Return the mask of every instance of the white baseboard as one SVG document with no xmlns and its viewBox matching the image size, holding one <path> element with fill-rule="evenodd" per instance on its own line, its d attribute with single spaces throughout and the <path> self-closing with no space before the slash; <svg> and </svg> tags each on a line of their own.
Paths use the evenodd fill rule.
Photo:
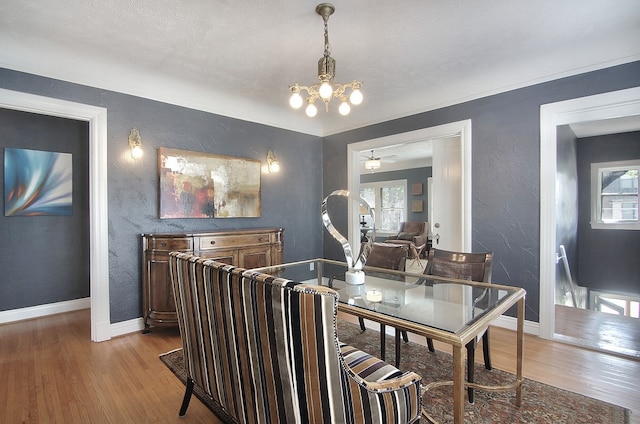
<svg viewBox="0 0 640 424">
<path fill-rule="evenodd" d="M 5 311 L 0 312 L 0 324 L 30 319 L 61 313 L 90 308 L 90 298 L 86 298 L 78 299 L 48 304 Z"/>
<path fill-rule="evenodd" d="M 517 319 L 513 317 L 502 315 L 494 321 L 491 325 L 498 327 L 505 328 L 511 330 L 516 331 L 517 327 Z M 525 334 L 531 334 L 529 335 L 539 336 L 539 323 L 525 320 L 523 328 Z"/>
<path fill-rule="evenodd" d="M 85 309 L 89 309 L 91 306 L 90 297 L 85 298 L 59 302 L 48 304 L 5 311 L 0 311 L 0 324 L 8 323 L 37 318 L 62 313 Z M 143 330 L 144 326 L 142 317 L 131 320 L 108 325 L 108 331 L 110 337 L 114 337 Z"/>
<path fill-rule="evenodd" d="M 142 317 L 130 320 L 116 323 L 110 325 L 110 333 L 111 337 L 115 337 L 135 332 L 142 331 L 144 328 L 144 322 Z"/>
</svg>

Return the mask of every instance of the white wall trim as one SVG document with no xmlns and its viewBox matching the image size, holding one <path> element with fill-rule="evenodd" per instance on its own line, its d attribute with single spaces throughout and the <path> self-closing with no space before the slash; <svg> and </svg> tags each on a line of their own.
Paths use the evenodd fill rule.
<svg viewBox="0 0 640 424">
<path fill-rule="evenodd" d="M 90 297 L 85 298 L 35 306 L 4 311 L 0 312 L 0 324 L 37 318 L 50 315 L 85 309 L 90 308 Z"/>
<path fill-rule="evenodd" d="M 142 317 L 130 320 L 111 324 L 109 329 L 111 337 L 115 337 L 132 333 L 137 332 L 141 332 L 144 328 L 144 321 Z"/>
<path fill-rule="evenodd" d="M 514 331 L 517 331 L 517 319 L 513 317 L 503 315 L 499 317 L 494 321 L 490 324 L 493 326 L 498 327 Z M 539 323 L 525 320 L 523 328 L 525 334 L 527 334 L 535 336 L 539 336 Z"/>
<path fill-rule="evenodd" d="M 0 312 L 0 324 L 4 324 L 26 320 L 40 318 L 52 315 L 71 312 L 79 310 L 89 309 L 91 306 L 91 297 L 72 300 L 17 309 Z M 104 328 L 110 338 L 142 331 L 144 328 L 144 323 L 143 318 L 137 318 L 131 320 L 110 324 Z"/>
<path fill-rule="evenodd" d="M 630 116 L 640 115 L 640 87 L 628 89 L 553 103 L 541 105 L 540 110 L 540 155 L 541 159 L 540 168 L 540 305 L 539 309 L 540 325 L 540 338 L 554 339 L 555 329 L 555 287 L 557 247 L 556 242 L 556 183 L 557 161 L 556 153 L 557 145 L 557 127 L 563 125 Z"/>
<path fill-rule="evenodd" d="M 107 178 L 107 109 L 99 107 L 52 98 L 8 90 L 0 88 L 0 107 L 17 110 L 84 121 L 89 122 L 89 169 L 90 225 L 90 271 L 91 315 L 91 339 L 96 342 L 110 339 L 109 259 L 108 244 L 108 207 Z"/>
</svg>

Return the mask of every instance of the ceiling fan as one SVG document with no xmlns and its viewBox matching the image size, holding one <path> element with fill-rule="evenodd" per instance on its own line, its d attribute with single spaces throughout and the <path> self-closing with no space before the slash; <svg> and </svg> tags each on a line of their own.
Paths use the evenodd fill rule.
<svg viewBox="0 0 640 424">
<path fill-rule="evenodd" d="M 371 156 L 369 157 L 365 156 L 366 159 L 364 165 L 366 170 L 372 170 L 379 169 L 381 165 L 381 162 L 379 156 L 378 158 L 374 157 L 374 152 L 375 151 L 371 150 Z"/>
</svg>

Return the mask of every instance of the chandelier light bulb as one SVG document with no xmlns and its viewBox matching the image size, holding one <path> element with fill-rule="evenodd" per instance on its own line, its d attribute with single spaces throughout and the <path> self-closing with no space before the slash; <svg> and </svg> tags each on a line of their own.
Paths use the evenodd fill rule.
<svg viewBox="0 0 640 424">
<path fill-rule="evenodd" d="M 363 100 L 363 96 L 361 91 L 358 89 L 354 89 L 351 94 L 350 96 L 350 100 L 353 105 L 357 105 L 361 104 Z"/>
<path fill-rule="evenodd" d="M 291 96 L 289 101 L 291 106 L 295 109 L 299 109 L 302 105 L 303 103 L 303 99 L 300 93 L 296 92 L 291 95 Z"/>
<path fill-rule="evenodd" d="M 339 109 L 339 113 L 344 116 L 348 115 L 350 112 L 351 107 L 350 106 L 347 101 L 344 101 L 340 104 Z"/>
<path fill-rule="evenodd" d="M 318 92 L 323 100 L 330 100 L 333 94 L 333 90 L 330 84 L 326 81 L 323 81 L 318 90 Z"/>
<path fill-rule="evenodd" d="M 305 111 L 307 116 L 310 117 L 315 117 L 317 113 L 317 109 L 315 105 L 313 103 L 309 103 Z"/>
</svg>

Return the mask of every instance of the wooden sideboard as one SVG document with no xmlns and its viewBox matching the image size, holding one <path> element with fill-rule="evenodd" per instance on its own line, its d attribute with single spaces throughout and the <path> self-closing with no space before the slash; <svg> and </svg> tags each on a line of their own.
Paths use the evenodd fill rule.
<svg viewBox="0 0 640 424">
<path fill-rule="evenodd" d="M 142 277 L 144 332 L 149 332 L 151 327 L 163 325 L 177 325 L 176 311 L 169 271 L 168 260 L 170 251 L 189 252 L 201 257 L 208 258 L 245 268 L 254 268 L 280 264 L 283 262 L 283 249 L 284 245 L 282 228 L 268 228 L 266 229 L 255 229 L 194 233 L 150 234 L 142 234 Z"/>
</svg>

